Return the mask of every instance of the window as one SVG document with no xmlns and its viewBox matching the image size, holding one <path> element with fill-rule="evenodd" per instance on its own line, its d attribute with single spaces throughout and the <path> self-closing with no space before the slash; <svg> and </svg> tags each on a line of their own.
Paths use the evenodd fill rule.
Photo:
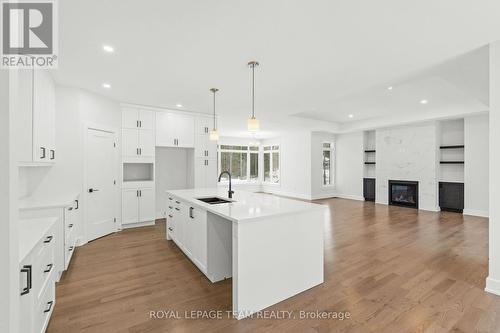
<svg viewBox="0 0 500 333">
<path fill-rule="evenodd" d="M 280 180 L 280 160 L 279 145 L 274 145 L 272 146 L 265 146 L 264 149 L 264 182 L 279 184 Z"/>
<path fill-rule="evenodd" d="M 333 180 L 332 163 L 333 149 L 332 151 L 333 145 L 330 143 L 323 143 L 322 146 L 322 170 L 323 186 L 329 186 L 333 184 Z"/>
<path fill-rule="evenodd" d="M 258 181 L 258 158 L 259 148 L 251 146 L 222 145 L 219 146 L 220 166 L 219 172 L 226 171 L 230 172 L 233 180 L 249 181 Z M 221 180 L 228 181 L 228 176 L 224 174 Z"/>
</svg>

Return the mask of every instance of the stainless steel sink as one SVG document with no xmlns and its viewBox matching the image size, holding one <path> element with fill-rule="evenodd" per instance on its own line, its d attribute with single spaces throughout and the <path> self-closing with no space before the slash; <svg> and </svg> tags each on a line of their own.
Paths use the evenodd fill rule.
<svg viewBox="0 0 500 333">
<path fill-rule="evenodd" d="M 197 198 L 197 200 L 207 203 L 211 205 L 218 204 L 228 203 L 232 202 L 232 201 L 217 197 L 209 197 L 205 198 Z"/>
</svg>

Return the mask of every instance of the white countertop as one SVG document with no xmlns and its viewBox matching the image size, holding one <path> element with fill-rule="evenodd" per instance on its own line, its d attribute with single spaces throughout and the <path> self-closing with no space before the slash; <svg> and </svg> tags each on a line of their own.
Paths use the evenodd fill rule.
<svg viewBox="0 0 500 333">
<path fill-rule="evenodd" d="M 25 258 L 39 241 L 53 225 L 58 219 L 57 217 L 51 217 L 47 218 L 38 218 L 19 220 L 19 260 L 20 262 L 25 259 Z"/>
<path fill-rule="evenodd" d="M 239 190 L 235 191 L 232 199 L 228 199 L 228 192 L 227 188 L 222 189 L 212 188 L 205 188 L 201 189 L 170 190 L 165 192 L 170 195 L 184 201 L 235 222 L 246 222 L 272 216 L 291 214 L 311 210 L 325 210 L 328 206 L 291 199 L 276 196 L 269 194 L 248 192 Z M 219 197 L 228 200 L 234 200 L 230 203 L 210 205 L 196 199 L 206 197 Z"/>
<path fill-rule="evenodd" d="M 51 198 L 44 197 L 46 198 L 41 198 L 27 197 L 19 200 L 19 210 L 29 210 L 49 208 L 63 208 L 74 205 L 74 201 L 79 197 L 79 194 L 70 194 Z"/>
</svg>

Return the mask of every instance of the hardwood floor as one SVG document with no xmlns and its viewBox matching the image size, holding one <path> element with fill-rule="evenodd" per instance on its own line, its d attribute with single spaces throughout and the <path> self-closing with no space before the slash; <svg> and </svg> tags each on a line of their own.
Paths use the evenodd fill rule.
<svg viewBox="0 0 500 333">
<path fill-rule="evenodd" d="M 488 224 L 486 219 L 459 215 L 454 213 L 434 213 L 341 199 L 330 199 L 318 202 L 330 205 L 331 219 L 325 226 L 325 283 L 269 308 L 268 310 L 307 311 L 348 311 L 351 315 L 350 319 L 341 320 L 257 319 L 150 319 L 150 311 L 173 310 L 184 316 L 184 310 L 231 310 L 231 279 L 212 285 L 173 243 L 164 239 L 165 224 L 159 221 L 155 226 L 128 230 L 97 240 L 77 249 L 71 266 L 57 286 L 57 303 L 48 329 L 48 333 L 89 332 L 274 332 L 500 332 L 500 297 L 483 292 L 487 275 L 488 251 Z"/>
</svg>

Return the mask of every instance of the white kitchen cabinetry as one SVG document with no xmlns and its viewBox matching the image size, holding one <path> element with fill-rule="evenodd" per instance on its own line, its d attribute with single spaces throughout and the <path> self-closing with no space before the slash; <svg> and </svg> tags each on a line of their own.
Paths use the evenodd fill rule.
<svg viewBox="0 0 500 333">
<path fill-rule="evenodd" d="M 195 120 L 193 116 L 159 111 L 156 115 L 156 146 L 165 147 L 194 148 L 195 144 Z"/>
<path fill-rule="evenodd" d="M 57 156 L 55 134 L 55 85 L 50 75 L 47 70 L 36 69 L 38 70 L 18 70 L 13 76 L 13 86 L 14 95 L 13 104 L 18 115 L 16 127 L 19 143 L 17 146 L 18 158 L 19 163 L 23 165 L 50 165 L 56 162 Z"/>
<path fill-rule="evenodd" d="M 122 191 L 122 226 L 126 228 L 149 224 L 153 224 L 155 220 L 155 190 L 149 183 L 149 186 L 139 185 L 139 184 L 135 186 L 128 184 Z"/>
<path fill-rule="evenodd" d="M 30 201 L 20 203 L 20 218 L 25 219 L 42 218 L 57 217 L 57 221 L 54 227 L 55 238 L 54 243 L 54 262 L 55 278 L 58 282 L 64 271 L 68 269 L 70 263 L 75 249 L 78 238 L 78 232 L 80 225 L 81 217 L 80 213 L 81 211 L 79 195 L 64 197 L 60 202 L 55 203 L 45 202 L 38 202 Z"/>
<path fill-rule="evenodd" d="M 195 179 L 194 186 L 197 188 L 217 187 L 217 175 L 218 169 L 217 165 L 218 161 L 217 156 L 217 142 L 209 140 L 209 133 L 211 118 L 200 116 L 196 118 L 196 134 L 195 157 Z"/>
<path fill-rule="evenodd" d="M 176 244 L 204 274 L 207 274 L 207 212 L 182 202 L 175 198 L 169 197 L 167 201 L 168 210 L 167 219 L 167 239 L 172 239 Z"/>
<path fill-rule="evenodd" d="M 122 110 L 122 128 L 135 129 L 150 130 L 154 130 L 154 111 L 144 110 L 134 108 L 124 107 Z"/>
<path fill-rule="evenodd" d="M 217 186 L 217 174 L 218 170 L 217 165 L 217 159 L 207 159 L 199 157 L 195 159 L 195 188 L 213 188 Z"/>
<path fill-rule="evenodd" d="M 155 155 L 155 146 L 154 123 L 155 118 L 154 111 L 142 110 L 134 108 L 124 107 L 122 110 L 122 156 L 125 161 L 130 162 L 148 160 L 150 161 Z"/>
<path fill-rule="evenodd" d="M 55 245 L 57 231 L 55 231 L 58 220 L 57 216 L 49 218 L 45 218 L 21 220 L 19 224 L 19 244 L 20 264 L 19 268 L 20 294 L 20 332 L 33 333 L 44 333 L 48 325 L 55 303 Z"/>
</svg>

